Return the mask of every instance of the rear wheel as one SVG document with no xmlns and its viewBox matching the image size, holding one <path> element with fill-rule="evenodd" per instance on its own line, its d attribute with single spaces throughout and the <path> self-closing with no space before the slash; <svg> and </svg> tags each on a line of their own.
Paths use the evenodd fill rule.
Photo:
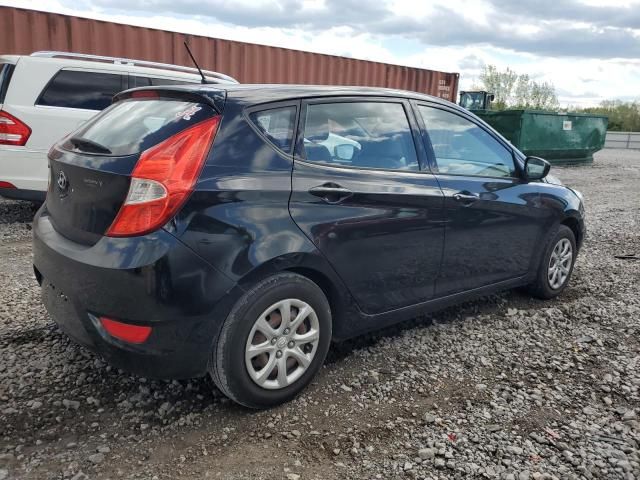
<svg viewBox="0 0 640 480">
<path fill-rule="evenodd" d="M 529 290 L 534 296 L 545 299 L 554 298 L 564 291 L 568 284 L 572 273 L 577 253 L 575 237 L 573 231 L 568 227 L 564 225 L 560 225 L 555 233 L 551 234 L 548 239 L 545 248 L 537 273 L 536 279 L 534 283 L 530 285 Z"/>
<path fill-rule="evenodd" d="M 261 281 L 243 295 L 227 317 L 211 357 L 209 371 L 214 381 L 223 393 L 236 402 L 251 408 L 267 408 L 290 400 L 306 387 L 321 367 L 328 351 L 331 338 L 331 314 L 328 302 L 323 292 L 316 284 L 304 277 L 293 273 L 278 274 Z"/>
</svg>

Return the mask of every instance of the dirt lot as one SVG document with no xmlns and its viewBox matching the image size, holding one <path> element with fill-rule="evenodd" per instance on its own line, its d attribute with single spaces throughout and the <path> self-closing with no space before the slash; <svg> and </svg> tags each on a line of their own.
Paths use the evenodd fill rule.
<svg viewBox="0 0 640 480">
<path fill-rule="evenodd" d="M 250 479 L 496 478 L 516 480 L 550 478 L 640 479 L 640 152 L 610 150 L 599 153 L 592 167 L 554 168 L 553 173 L 586 195 L 589 234 L 569 290 L 556 301 L 541 302 L 514 291 L 490 297 L 333 347 L 327 364 L 312 387 L 294 402 L 270 411 L 252 412 L 233 405 L 219 395 L 209 378 L 182 382 L 151 381 L 116 371 L 63 336 L 44 312 L 31 268 L 29 204 L 0 201 L 0 479 L 116 478 L 173 479 L 177 478 Z"/>
</svg>

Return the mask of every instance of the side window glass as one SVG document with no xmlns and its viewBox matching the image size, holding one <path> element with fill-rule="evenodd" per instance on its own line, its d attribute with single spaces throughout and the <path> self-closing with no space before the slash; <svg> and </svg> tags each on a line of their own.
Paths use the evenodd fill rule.
<svg viewBox="0 0 640 480">
<path fill-rule="evenodd" d="M 152 85 L 151 83 L 151 79 L 150 77 L 138 76 L 132 76 L 130 77 L 131 81 L 131 88 L 143 87 L 147 87 Z"/>
<path fill-rule="evenodd" d="M 362 168 L 408 170 L 419 170 L 417 156 L 409 123 L 403 106 L 399 103 L 371 102 L 343 102 L 339 103 L 314 104 L 308 105 L 304 130 L 304 147 L 307 161 Z"/>
<path fill-rule="evenodd" d="M 14 68 L 14 64 L 4 63 L 0 63 L 0 104 L 2 104 L 5 98 Z"/>
<path fill-rule="evenodd" d="M 276 146 L 285 152 L 290 153 L 293 144 L 294 128 L 296 108 L 292 106 L 280 108 L 269 109 L 251 113 L 249 117 L 254 125 Z"/>
<path fill-rule="evenodd" d="M 136 76 L 132 76 L 132 88 L 137 87 L 153 86 L 172 85 L 178 85 L 198 83 L 199 82 L 185 81 L 180 80 L 156 77 Z"/>
<path fill-rule="evenodd" d="M 123 76 L 117 74 L 63 70 L 58 72 L 45 89 L 38 100 L 37 105 L 96 110 L 102 110 L 109 106 L 114 95 L 123 90 Z"/>
<path fill-rule="evenodd" d="M 514 161 L 511 152 L 488 133 L 471 121 L 450 112 L 427 106 L 419 106 L 418 108 L 426 127 L 434 151 L 439 172 L 445 174 L 496 177 L 512 177 L 516 176 Z"/>
</svg>

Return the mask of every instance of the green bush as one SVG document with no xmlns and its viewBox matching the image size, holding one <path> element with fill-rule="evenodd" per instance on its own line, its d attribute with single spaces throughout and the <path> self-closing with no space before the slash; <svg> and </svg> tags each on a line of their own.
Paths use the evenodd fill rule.
<svg viewBox="0 0 640 480">
<path fill-rule="evenodd" d="M 615 131 L 627 131 L 636 132 L 640 131 L 640 103 L 636 101 L 632 102 L 623 102 L 618 100 L 602 101 L 599 106 L 579 109 L 572 108 L 567 110 L 608 116 L 609 120 L 608 130 Z"/>
</svg>

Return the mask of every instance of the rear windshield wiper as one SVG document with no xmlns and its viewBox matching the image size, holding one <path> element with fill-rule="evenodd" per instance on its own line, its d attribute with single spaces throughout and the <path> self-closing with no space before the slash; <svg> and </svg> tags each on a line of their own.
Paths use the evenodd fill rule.
<svg viewBox="0 0 640 480">
<path fill-rule="evenodd" d="M 80 137 L 72 137 L 69 141 L 74 147 L 78 149 L 86 152 L 106 154 L 112 154 L 111 150 L 104 146 L 98 143 L 88 139 Z"/>
</svg>

